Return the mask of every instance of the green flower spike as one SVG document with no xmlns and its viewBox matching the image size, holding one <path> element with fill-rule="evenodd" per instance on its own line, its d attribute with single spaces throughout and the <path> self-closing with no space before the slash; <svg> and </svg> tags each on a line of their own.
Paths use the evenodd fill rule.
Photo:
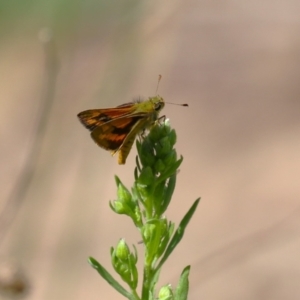
<svg viewBox="0 0 300 300">
<path fill-rule="evenodd" d="M 129 216 L 139 231 L 143 242 L 144 254 L 142 288 L 141 295 L 138 295 L 137 288 L 139 274 L 136 266 L 138 258 L 138 254 L 135 246 L 133 254 L 123 239 L 120 240 L 116 248 L 111 248 L 111 255 L 112 265 L 129 289 L 128 291 L 116 281 L 102 265 L 93 258 L 88 259 L 90 263 L 107 282 L 126 298 L 132 300 L 186 300 L 188 296 L 190 266 L 185 267 L 180 277 L 178 285 L 174 290 L 170 285 L 163 286 L 158 293 L 157 283 L 164 264 L 183 237 L 185 230 L 197 207 L 200 199 L 197 199 L 185 215 L 176 230 L 175 224 L 164 216 L 169 205 L 175 188 L 177 172 L 183 158 L 178 158 L 174 146 L 176 142 L 176 133 L 170 126 L 167 119 L 162 123 L 157 122 L 151 129 L 149 134 L 136 142 L 138 153 L 134 175 L 135 181 L 130 192 L 116 175 L 115 179 L 117 186 L 117 199 L 109 203 L 114 212 Z"/>
</svg>

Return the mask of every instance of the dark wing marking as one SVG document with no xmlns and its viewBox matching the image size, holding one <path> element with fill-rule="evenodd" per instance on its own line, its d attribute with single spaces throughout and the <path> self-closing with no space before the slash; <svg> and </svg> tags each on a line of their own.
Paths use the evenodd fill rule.
<svg viewBox="0 0 300 300">
<path fill-rule="evenodd" d="M 92 131 L 91 136 L 96 143 L 101 147 L 114 153 L 119 150 L 119 149 L 128 135 L 131 131 L 134 126 L 142 117 L 138 116 L 139 117 L 134 116 L 130 117 L 118 119 L 113 120 L 108 123 L 105 123 L 98 127 L 97 127 Z"/>
</svg>

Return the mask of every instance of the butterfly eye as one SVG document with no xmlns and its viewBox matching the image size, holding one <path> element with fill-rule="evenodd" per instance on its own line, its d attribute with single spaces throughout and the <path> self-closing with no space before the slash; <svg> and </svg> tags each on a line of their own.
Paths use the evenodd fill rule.
<svg viewBox="0 0 300 300">
<path fill-rule="evenodd" d="M 160 111 L 163 107 L 163 103 L 161 102 L 157 102 L 156 104 L 155 102 L 155 107 L 153 108 L 157 111 Z"/>
</svg>

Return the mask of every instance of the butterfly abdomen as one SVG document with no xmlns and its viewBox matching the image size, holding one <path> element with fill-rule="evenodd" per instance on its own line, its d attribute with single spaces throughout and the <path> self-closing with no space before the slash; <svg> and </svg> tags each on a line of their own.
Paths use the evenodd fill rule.
<svg viewBox="0 0 300 300">
<path fill-rule="evenodd" d="M 131 149 L 135 139 L 135 136 L 131 136 L 126 142 L 127 143 L 123 145 L 119 151 L 118 162 L 120 164 L 125 164 L 126 162 L 127 157 Z"/>
</svg>

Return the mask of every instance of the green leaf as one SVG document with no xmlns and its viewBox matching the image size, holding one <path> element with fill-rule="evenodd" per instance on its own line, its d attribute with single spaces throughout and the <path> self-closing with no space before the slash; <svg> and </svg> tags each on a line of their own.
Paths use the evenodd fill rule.
<svg viewBox="0 0 300 300">
<path fill-rule="evenodd" d="M 115 177 L 115 181 L 117 186 L 120 184 L 122 184 L 122 183 L 118 176 L 117 175 L 113 176 Z"/>
<path fill-rule="evenodd" d="M 165 193 L 165 182 L 161 182 L 158 184 L 156 184 L 154 189 L 152 193 L 153 193 L 152 200 L 153 198 L 154 211 L 154 215 L 159 218 L 163 213 L 161 208 L 164 201 Z"/>
<path fill-rule="evenodd" d="M 163 161 L 164 160 L 162 160 L 158 158 L 155 163 L 153 167 L 155 171 L 155 174 L 160 173 L 161 173 L 165 170 L 166 166 Z"/>
<path fill-rule="evenodd" d="M 153 174 L 152 169 L 150 167 L 147 167 L 143 168 L 137 181 L 138 181 L 139 184 L 146 185 L 150 185 L 154 183 L 155 178 Z"/>
<path fill-rule="evenodd" d="M 145 138 L 141 144 L 140 148 L 138 152 L 141 164 L 145 167 L 148 166 L 153 166 L 156 160 L 154 152 L 154 146 L 149 139 Z"/>
<path fill-rule="evenodd" d="M 128 299 L 133 300 L 137 299 L 130 293 L 121 286 L 112 276 L 98 261 L 91 257 L 89 257 L 88 261 L 91 266 L 95 269 L 97 270 L 97 271 L 102 277 L 104 279 L 114 288 L 121 294 Z"/>
<path fill-rule="evenodd" d="M 201 198 L 198 198 L 186 214 L 180 223 L 171 240 L 164 254 L 157 267 L 157 269 L 160 269 L 164 263 L 176 247 L 181 240 L 184 234 L 186 226 L 187 226 L 195 211 L 199 203 L 200 199 Z"/>
<path fill-rule="evenodd" d="M 167 209 L 174 191 L 176 183 L 176 173 L 170 177 L 166 187 L 165 186 L 164 194 L 164 198 L 161 204 L 160 213 L 163 214 L 166 210 Z"/>
<path fill-rule="evenodd" d="M 189 280 L 188 278 L 190 270 L 190 266 L 186 266 L 181 274 L 178 285 L 176 289 L 175 298 L 175 300 L 187 300 L 188 293 L 189 289 Z"/>
<path fill-rule="evenodd" d="M 128 189 L 126 188 L 117 176 L 114 177 L 118 178 L 116 180 L 117 184 L 118 182 L 117 187 L 117 197 L 121 202 L 128 203 L 132 202 L 132 196 Z"/>
<path fill-rule="evenodd" d="M 176 133 L 174 129 L 172 129 L 169 134 L 169 140 L 173 147 L 175 145 L 177 138 Z"/>
<path fill-rule="evenodd" d="M 163 157 L 163 156 L 168 154 L 172 149 L 172 146 L 169 140 L 169 138 L 170 137 L 166 136 L 162 138 L 161 138 L 157 144 L 155 145 L 155 149 L 158 157 Z"/>
<path fill-rule="evenodd" d="M 183 158 L 182 156 L 179 160 L 174 163 L 167 169 L 165 169 L 163 174 L 158 178 L 158 182 L 164 181 L 165 180 L 175 174 L 176 172 L 183 160 Z"/>
</svg>

